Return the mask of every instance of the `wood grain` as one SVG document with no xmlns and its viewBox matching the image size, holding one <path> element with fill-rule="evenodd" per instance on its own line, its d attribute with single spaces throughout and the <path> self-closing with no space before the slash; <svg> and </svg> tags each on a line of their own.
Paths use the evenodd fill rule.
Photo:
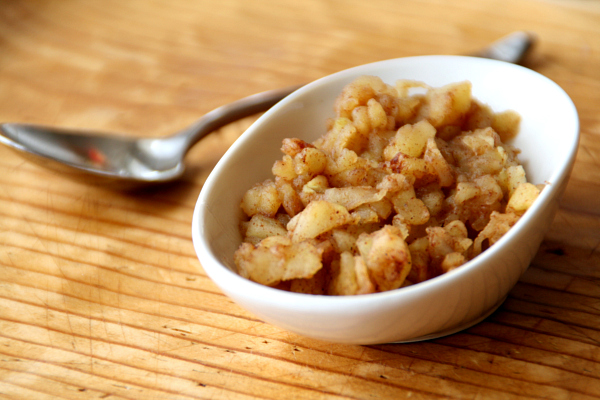
<svg viewBox="0 0 600 400">
<path fill-rule="evenodd" d="M 307 339 L 266 324 L 225 297 L 203 271 L 192 248 L 190 226 L 195 200 L 213 165 L 255 117 L 236 122 L 204 139 L 188 156 L 188 171 L 180 183 L 134 192 L 119 192 L 73 180 L 27 161 L 5 147 L 0 147 L 0 399 L 284 399 L 461 398 L 510 399 L 523 398 L 600 399 L 600 51 L 600 5 L 587 1 L 484 0 L 360 1 L 155 1 L 0 1 L 0 121 L 17 121 L 159 136 L 178 130 L 215 107 L 259 91 L 303 83 L 355 65 L 401 56 L 469 53 L 516 29 L 535 31 L 541 40 L 526 65 L 554 80 L 571 95 L 580 113 L 582 138 L 573 175 L 554 223 L 532 264 L 500 309 L 477 326 L 443 339 L 403 345 L 348 346 Z"/>
</svg>

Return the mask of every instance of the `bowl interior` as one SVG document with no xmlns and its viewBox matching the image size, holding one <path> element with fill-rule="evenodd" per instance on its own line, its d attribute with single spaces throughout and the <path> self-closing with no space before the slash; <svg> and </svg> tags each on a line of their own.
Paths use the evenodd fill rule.
<svg viewBox="0 0 600 400">
<path fill-rule="evenodd" d="M 520 158 L 532 183 L 551 183 L 543 196 L 552 196 L 558 181 L 565 178 L 576 149 L 578 129 L 577 114 L 572 102 L 560 87 L 538 73 L 516 65 L 485 59 L 451 56 L 427 56 L 390 60 L 353 68 L 318 80 L 298 90 L 259 118 L 232 146 L 214 169 L 202 190 L 197 205 L 200 221 L 194 229 L 198 240 L 203 241 L 212 258 L 230 269 L 234 268 L 233 255 L 241 240 L 238 227 L 241 215 L 239 203 L 244 192 L 254 184 L 268 178 L 274 161 L 281 158 L 280 146 L 283 138 L 296 137 L 311 142 L 324 133 L 326 119 L 333 116 L 333 102 L 344 86 L 359 76 L 367 74 L 381 77 L 384 82 L 392 84 L 399 79 L 420 80 L 433 87 L 464 80 L 472 81 L 473 97 L 490 106 L 496 112 L 511 109 L 517 111 L 522 117 L 520 132 L 511 143 L 521 150 Z"/>
</svg>

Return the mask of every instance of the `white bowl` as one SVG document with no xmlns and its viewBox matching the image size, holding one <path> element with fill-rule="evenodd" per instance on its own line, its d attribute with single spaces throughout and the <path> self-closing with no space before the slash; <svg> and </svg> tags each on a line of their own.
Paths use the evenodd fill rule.
<svg viewBox="0 0 600 400">
<path fill-rule="evenodd" d="M 204 270 L 223 292 L 240 305 L 269 323 L 304 336 L 340 343 L 365 344 L 423 340 L 454 333 L 481 321 L 499 306 L 529 265 L 551 223 L 571 171 L 578 145 L 579 127 L 577 111 L 568 95 L 552 81 L 533 71 L 516 65 L 486 59 L 454 56 L 425 56 L 389 60 L 357 67 L 328 76 L 303 87 L 283 100 L 258 119 L 229 149 L 211 173 L 200 193 L 193 216 L 192 233 L 196 253 Z M 299 294 L 266 287 L 243 278 L 235 273 L 233 255 L 242 240 L 238 229 L 241 213 L 239 204 L 244 192 L 254 184 L 270 177 L 273 162 L 281 158 L 280 148 L 283 138 L 296 137 L 311 142 L 324 133 L 326 119 L 333 116 L 333 102 L 344 86 L 360 75 L 376 75 L 392 85 L 399 79 L 420 80 L 434 87 L 469 79 L 473 85 L 473 96 L 497 111 L 513 109 L 522 116 L 520 133 L 511 143 L 522 150 L 520 157 L 531 182 L 547 185 L 532 207 L 500 241 L 470 262 L 446 274 L 416 285 L 382 293 L 341 297 Z"/>
</svg>

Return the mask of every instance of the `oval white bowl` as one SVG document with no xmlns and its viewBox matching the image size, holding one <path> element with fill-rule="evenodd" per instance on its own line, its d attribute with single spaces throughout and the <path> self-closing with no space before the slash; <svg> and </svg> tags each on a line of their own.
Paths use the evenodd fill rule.
<svg viewBox="0 0 600 400">
<path fill-rule="evenodd" d="M 193 244 L 203 269 L 227 296 L 268 323 L 305 336 L 340 343 L 365 344 L 423 340 L 453 333 L 479 322 L 499 306 L 529 265 L 551 223 L 572 168 L 579 141 L 579 123 L 576 108 L 567 94 L 556 83 L 533 71 L 516 65 L 486 59 L 455 56 L 425 56 L 389 60 L 357 67 L 331 75 L 304 86 L 283 100 L 258 119 L 230 148 L 215 167 L 203 187 L 196 204 L 192 225 Z M 435 87 L 464 80 L 472 81 L 473 96 L 497 112 L 509 109 L 517 111 L 522 117 L 520 133 L 511 143 L 522 150 L 520 158 L 531 182 L 547 184 L 535 204 L 500 241 L 470 262 L 451 272 L 419 284 L 388 292 L 356 296 L 335 297 L 292 293 L 263 286 L 245 279 L 234 272 L 233 254 L 242 241 L 238 228 L 242 216 L 239 204 L 244 192 L 254 184 L 270 177 L 272 164 L 281 157 L 280 147 L 283 138 L 296 137 L 311 143 L 325 132 L 326 119 L 333 116 L 333 102 L 344 86 L 360 75 L 374 75 L 393 85 L 397 79 L 419 80 Z"/>
</svg>

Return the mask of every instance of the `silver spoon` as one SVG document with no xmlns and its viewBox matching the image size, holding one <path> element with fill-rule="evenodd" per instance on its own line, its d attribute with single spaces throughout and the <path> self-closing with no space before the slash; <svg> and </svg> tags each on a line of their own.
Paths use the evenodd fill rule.
<svg viewBox="0 0 600 400">
<path fill-rule="evenodd" d="M 218 108 L 206 114 L 190 126 L 171 136 L 160 138 L 138 138 L 125 136 L 18 123 L 0 123 L 0 142 L 17 150 L 23 155 L 48 167 L 68 172 L 70 177 L 82 178 L 91 183 L 111 184 L 112 187 L 129 188 L 151 184 L 172 181 L 180 177 L 184 170 L 184 158 L 189 149 L 206 135 L 236 120 L 265 111 L 299 87 L 295 86 L 256 94 L 236 101 Z M 519 64 L 528 53 L 534 42 L 534 38 L 530 33 L 518 31 L 504 37 L 472 56 L 490 58 Z"/>
</svg>

